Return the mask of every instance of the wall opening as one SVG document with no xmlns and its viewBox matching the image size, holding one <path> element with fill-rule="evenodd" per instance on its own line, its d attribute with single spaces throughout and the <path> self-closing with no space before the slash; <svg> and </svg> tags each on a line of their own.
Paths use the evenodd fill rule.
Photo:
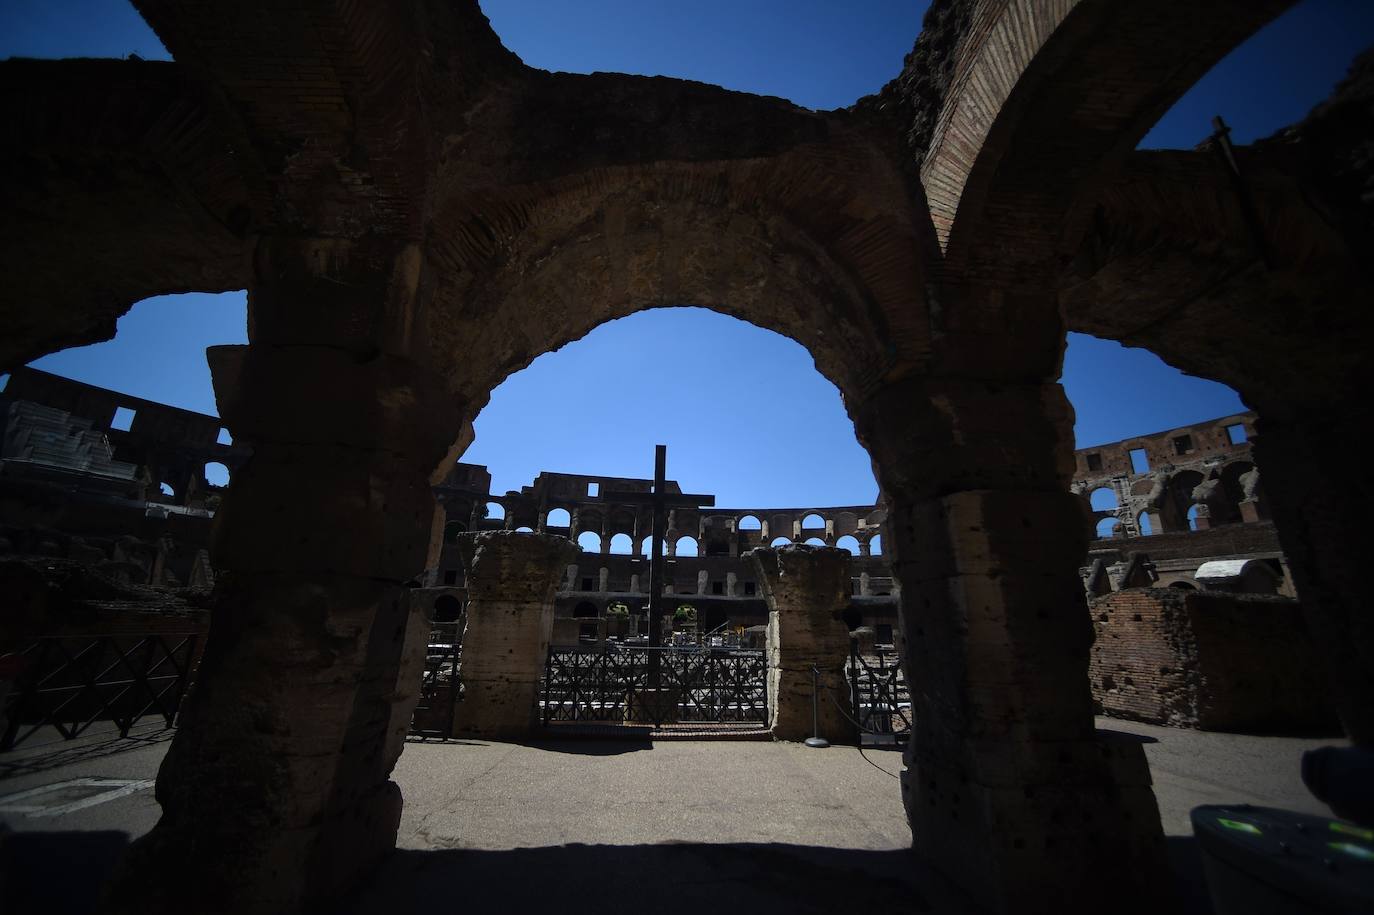
<svg viewBox="0 0 1374 915">
<path fill-rule="evenodd" d="M 739 519 L 737 526 L 737 530 L 762 530 L 762 525 L 760 519 L 752 515 L 745 515 Z"/>
<path fill-rule="evenodd" d="M 870 555 L 875 556 L 879 556 L 883 555 L 883 547 L 881 535 L 876 535 L 869 541 L 870 551 Z"/>
<path fill-rule="evenodd" d="M 683 536 L 676 541 L 675 548 L 675 552 L 677 556 L 681 556 L 694 557 L 698 555 L 698 545 L 696 540 L 689 536 Z"/>
<path fill-rule="evenodd" d="M 505 517 L 505 508 L 501 503 L 495 502 L 486 502 L 486 519 L 489 521 L 504 521 Z"/>
<path fill-rule="evenodd" d="M 825 526 L 825 520 L 820 514 L 812 513 L 805 516 L 802 520 L 802 529 L 813 529 L 818 528 L 823 529 Z"/>
<path fill-rule="evenodd" d="M 1143 474 L 1149 472 L 1150 464 L 1146 450 L 1143 448 L 1132 448 L 1128 453 L 1132 468 L 1133 473 L 1138 474 Z"/>
<path fill-rule="evenodd" d="M 633 541 L 629 534 L 622 533 L 614 535 L 611 539 L 609 550 L 610 553 L 620 555 L 633 555 L 634 551 L 633 546 Z"/>
<path fill-rule="evenodd" d="M 1108 511 L 1117 509 L 1119 505 L 1117 493 L 1111 487 L 1099 487 L 1090 493 L 1090 503 L 1094 511 Z"/>
<path fill-rule="evenodd" d="M 550 511 L 546 518 L 546 527 L 551 528 L 571 528 L 571 516 L 568 510 L 561 508 L 557 508 Z"/>
<path fill-rule="evenodd" d="M 136 414 L 136 410 L 121 406 L 116 408 L 115 412 L 110 424 L 110 429 L 121 431 L 130 431 Z"/>
<path fill-rule="evenodd" d="M 580 549 L 585 552 L 599 553 L 601 549 L 602 538 L 598 533 L 591 531 L 585 531 L 578 535 L 577 542 Z"/>
<path fill-rule="evenodd" d="M 210 486 L 219 487 L 228 487 L 231 476 L 228 466 L 220 462 L 208 462 L 204 468 L 204 476 L 206 481 Z"/>
<path fill-rule="evenodd" d="M 844 549 L 856 556 L 860 554 L 860 546 L 857 538 L 851 535 L 846 535 L 837 539 L 835 546 L 840 549 Z"/>
<path fill-rule="evenodd" d="M 1119 519 L 1113 517 L 1100 519 L 1096 526 L 1096 534 L 1099 539 L 1108 539 L 1117 536 L 1121 523 Z"/>
</svg>

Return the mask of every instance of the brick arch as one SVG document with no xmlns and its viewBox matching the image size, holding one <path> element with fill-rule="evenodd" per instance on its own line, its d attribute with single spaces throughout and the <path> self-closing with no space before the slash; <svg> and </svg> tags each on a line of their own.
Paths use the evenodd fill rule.
<svg viewBox="0 0 1374 915">
<path fill-rule="evenodd" d="M 1201 7 L 1183 0 L 1161 4 L 1125 4 L 1107 0 L 1019 0 L 977 6 L 957 57 L 952 90 L 945 99 L 920 171 L 938 238 L 950 265 L 1005 280 L 1047 278 L 1062 240 L 1077 237 L 1076 222 L 1090 204 L 1093 191 L 1177 98 L 1229 51 L 1288 6 L 1292 0 L 1224 0 Z"/>
<path fill-rule="evenodd" d="M 436 217 L 431 244 L 433 268 L 441 279 L 429 316 L 432 359 L 468 399 L 478 400 L 507 375 L 608 321 L 656 306 L 699 305 L 792 337 L 812 353 L 819 371 L 849 395 L 880 385 L 883 375 L 918 358 L 925 348 L 921 272 L 905 203 L 881 199 L 859 174 L 850 182 L 822 179 L 816 161 L 836 165 L 834 150 L 815 149 L 807 162 L 680 164 L 600 170 L 534 189 L 462 198 Z M 829 224 L 817 224 L 819 213 L 847 210 L 847 215 Z"/>
</svg>

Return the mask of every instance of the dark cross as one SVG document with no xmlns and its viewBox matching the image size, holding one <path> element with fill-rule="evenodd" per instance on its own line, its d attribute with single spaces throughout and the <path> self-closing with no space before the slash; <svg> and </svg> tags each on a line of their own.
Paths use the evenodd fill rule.
<svg viewBox="0 0 1374 915">
<path fill-rule="evenodd" d="M 652 506 L 652 527 L 650 549 L 649 603 L 649 689 L 659 689 L 661 684 L 661 659 L 659 649 L 662 643 L 660 603 L 663 580 L 663 540 L 666 528 L 668 508 L 673 507 L 710 507 L 715 505 L 714 496 L 698 494 L 670 494 L 666 492 L 666 445 L 656 445 L 653 488 L 650 493 L 636 492 L 603 492 L 600 497 L 607 502 L 627 504 L 648 504 Z"/>
</svg>

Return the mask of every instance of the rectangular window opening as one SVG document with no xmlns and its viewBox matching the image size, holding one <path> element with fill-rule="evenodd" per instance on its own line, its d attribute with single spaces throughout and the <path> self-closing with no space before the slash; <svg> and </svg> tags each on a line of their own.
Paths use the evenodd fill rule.
<svg viewBox="0 0 1374 915">
<path fill-rule="evenodd" d="M 1142 474 L 1149 471 L 1149 461 L 1145 449 L 1141 448 L 1129 449 L 1129 455 L 1134 474 Z"/>
<path fill-rule="evenodd" d="M 875 628 L 875 642 L 886 645 L 890 645 L 894 644 L 894 632 L 892 624 L 878 624 Z"/>
<path fill-rule="evenodd" d="M 712 595 L 724 595 L 725 592 L 724 587 L 724 582 L 716 581 L 712 583 Z"/>
<path fill-rule="evenodd" d="M 1086 466 L 1089 471 L 1102 471 L 1102 458 L 1100 453 L 1093 453 L 1086 456 Z"/>
<path fill-rule="evenodd" d="M 136 411 L 126 407 L 117 407 L 113 418 L 110 425 L 111 429 L 122 431 L 129 431 L 133 423 Z"/>
<path fill-rule="evenodd" d="M 581 590 L 586 591 L 591 591 L 595 590 L 593 583 L 594 579 L 590 577 L 584 577 L 582 580 L 582 586 Z"/>
<path fill-rule="evenodd" d="M 448 586 L 456 585 L 457 581 L 457 570 L 450 570 L 444 572 L 443 580 L 445 585 L 450 585 Z"/>
<path fill-rule="evenodd" d="M 599 482 L 592 482 L 587 484 L 587 497 L 599 497 Z"/>
<path fill-rule="evenodd" d="M 1248 442 L 1248 436 L 1245 428 L 1243 424 L 1234 424 L 1226 427 L 1226 432 L 1230 445 L 1238 445 Z"/>
<path fill-rule="evenodd" d="M 756 586 L 755 582 L 744 582 L 744 596 L 754 596 L 756 592 Z"/>
<path fill-rule="evenodd" d="M 1184 435 L 1178 436 L 1173 439 L 1173 444 L 1176 455 L 1184 455 L 1193 450 L 1193 443 L 1190 435 Z"/>
</svg>

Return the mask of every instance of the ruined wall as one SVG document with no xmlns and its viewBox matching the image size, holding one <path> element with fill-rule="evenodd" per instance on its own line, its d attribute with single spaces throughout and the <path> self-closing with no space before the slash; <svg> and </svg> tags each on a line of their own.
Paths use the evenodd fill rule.
<svg viewBox="0 0 1374 915">
<path fill-rule="evenodd" d="M 1285 598 L 1182 591 L 1175 589 L 1131 589 L 1100 597 L 1090 603 L 1095 633 L 1089 671 L 1095 700 L 1102 714 L 1178 727 L 1247 732 L 1333 732 L 1339 729 L 1325 680 L 1303 622 L 1301 604 Z"/>
</svg>

